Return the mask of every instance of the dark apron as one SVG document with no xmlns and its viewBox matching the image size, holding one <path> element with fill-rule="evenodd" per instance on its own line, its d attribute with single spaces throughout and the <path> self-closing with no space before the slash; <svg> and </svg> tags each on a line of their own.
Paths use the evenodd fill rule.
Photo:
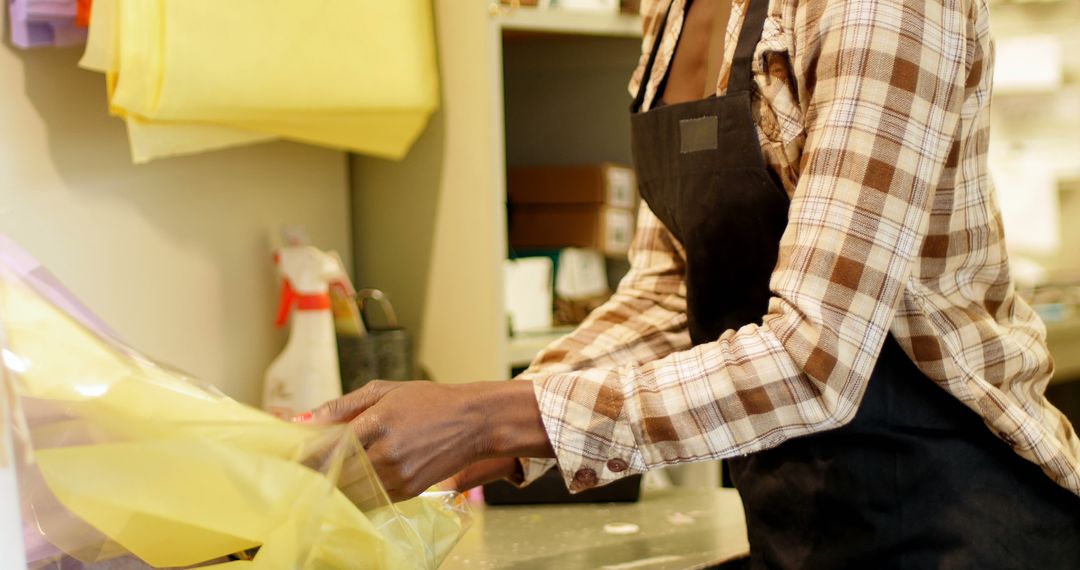
<svg viewBox="0 0 1080 570">
<path fill-rule="evenodd" d="M 1023 459 L 992 435 L 978 416 L 927 378 L 909 359 L 890 334 L 882 350 L 855 419 L 843 428 L 788 441 L 773 449 L 727 462 L 745 508 L 753 567 L 804 568 L 1080 568 L 1080 498 L 1053 483 L 1037 466 Z M 761 321 L 768 310 L 769 280 L 776 263 L 781 235 L 786 227 L 789 199 L 764 162 L 751 109 L 752 59 L 766 15 L 768 0 L 751 0 L 734 57 L 727 95 L 640 111 L 646 85 L 656 58 L 655 46 L 632 110 L 633 155 L 642 198 L 685 248 L 689 329 L 694 345 L 715 341 L 725 331 Z"/>
</svg>

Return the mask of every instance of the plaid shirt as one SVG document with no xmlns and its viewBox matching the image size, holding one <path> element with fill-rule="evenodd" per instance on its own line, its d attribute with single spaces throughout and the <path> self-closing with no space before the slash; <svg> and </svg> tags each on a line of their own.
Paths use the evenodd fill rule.
<svg viewBox="0 0 1080 570">
<path fill-rule="evenodd" d="M 727 331 L 717 341 L 692 347 L 687 330 L 683 250 L 670 231 L 643 205 L 631 257 L 632 268 L 613 297 L 574 332 L 545 349 L 521 378 L 533 380 L 543 420 L 567 486 L 578 491 L 660 466 L 743 455 L 775 447 L 786 440 L 842 426 L 854 417 L 887 334 L 891 333 L 926 376 L 980 415 L 990 430 L 1062 486 L 1080 495 L 1080 442 L 1066 418 L 1042 395 L 1053 371 L 1042 322 L 1014 291 L 994 188 L 986 168 L 993 55 L 986 2 L 953 0 L 933 4 L 908 0 L 772 0 L 754 63 L 759 137 L 764 155 L 791 197 L 789 219 L 770 284 L 773 296 L 762 324 Z M 683 21 L 685 0 L 646 0 L 642 63 L 631 80 L 630 91 L 646 80 L 646 109 L 670 63 Z M 747 0 L 734 1 L 717 93 L 724 92 Z M 526 482 L 555 464 L 550 460 L 522 460 Z M 654 72 L 644 79 L 645 59 L 656 41 L 661 42 Z M 660 29 L 664 13 L 673 2 L 666 29 Z"/>
</svg>

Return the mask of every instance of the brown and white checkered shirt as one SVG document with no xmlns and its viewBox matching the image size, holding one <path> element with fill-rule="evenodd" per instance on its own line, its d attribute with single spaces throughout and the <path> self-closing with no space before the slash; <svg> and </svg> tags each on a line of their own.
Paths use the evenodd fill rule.
<svg viewBox="0 0 1080 570">
<path fill-rule="evenodd" d="M 983 418 L 990 430 L 1062 486 L 1080 495 L 1080 442 L 1066 418 L 1042 396 L 1053 369 L 1042 322 L 1014 292 L 1003 235 L 1002 219 L 986 164 L 993 54 L 985 0 L 772 0 L 754 65 L 759 135 L 764 156 L 791 196 L 789 220 L 771 281 L 772 299 L 762 324 L 728 331 L 717 341 L 692 348 L 687 330 L 683 250 L 670 231 L 643 205 L 631 255 L 632 268 L 613 297 L 574 332 L 545 349 L 521 377 L 534 381 L 545 426 L 565 480 L 576 491 L 667 464 L 732 457 L 771 448 L 786 440 L 842 426 L 854 417 L 886 335 L 890 332 L 924 373 Z M 683 21 L 685 0 L 645 0 L 644 54 L 661 41 L 656 68 L 644 79 L 644 56 L 631 82 L 631 92 L 645 80 L 647 109 L 671 60 Z M 747 0 L 734 0 L 718 91 L 723 94 Z M 523 460 L 527 481 L 554 465 L 552 460 Z M 670 6 L 666 29 L 659 29 Z"/>
</svg>

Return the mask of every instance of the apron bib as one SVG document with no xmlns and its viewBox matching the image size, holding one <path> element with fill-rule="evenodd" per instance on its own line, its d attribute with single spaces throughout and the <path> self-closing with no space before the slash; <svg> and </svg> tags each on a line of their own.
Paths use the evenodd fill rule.
<svg viewBox="0 0 1080 570">
<path fill-rule="evenodd" d="M 742 498 L 746 514 L 753 568 L 1011 568 L 1015 567 L 1080 568 L 1080 499 L 1057 485 L 991 434 L 977 415 L 931 381 L 911 361 L 890 334 L 881 353 L 856 417 L 843 428 L 788 441 L 774 449 L 727 461 L 734 483 Z M 727 94 L 641 112 L 646 84 L 656 60 L 657 48 L 650 54 L 641 87 L 631 108 L 632 150 L 641 197 L 685 248 L 688 318 L 693 344 L 713 342 L 725 331 L 761 321 L 768 309 L 769 283 L 787 221 L 790 200 L 764 162 L 752 109 L 752 59 L 766 16 L 768 0 L 749 0 L 734 56 Z M 654 98 L 659 102 L 666 78 Z"/>
</svg>

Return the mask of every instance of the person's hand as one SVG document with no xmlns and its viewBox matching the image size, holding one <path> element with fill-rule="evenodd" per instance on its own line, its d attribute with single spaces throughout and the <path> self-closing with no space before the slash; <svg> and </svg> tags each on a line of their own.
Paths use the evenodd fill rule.
<svg viewBox="0 0 1080 570">
<path fill-rule="evenodd" d="M 363 388 L 326 404 L 312 413 L 312 422 L 349 422 L 390 497 L 395 501 L 414 497 L 433 485 L 484 459 L 522 456 L 550 458 L 553 454 L 541 421 L 531 382 L 493 382 L 458 385 L 444 385 L 427 382 L 399 382 L 373 381 Z"/>
<path fill-rule="evenodd" d="M 415 496 L 480 457 L 485 447 L 482 436 L 483 418 L 467 399 L 464 391 L 428 382 L 399 382 L 373 381 L 363 388 L 326 404 L 313 413 L 316 422 L 349 422 L 388 494 L 395 501 Z"/>
<path fill-rule="evenodd" d="M 511 478 L 520 473 L 521 466 L 518 458 L 496 458 L 479 461 L 465 468 L 442 483 L 441 486 L 461 492 L 492 482 Z"/>
</svg>

